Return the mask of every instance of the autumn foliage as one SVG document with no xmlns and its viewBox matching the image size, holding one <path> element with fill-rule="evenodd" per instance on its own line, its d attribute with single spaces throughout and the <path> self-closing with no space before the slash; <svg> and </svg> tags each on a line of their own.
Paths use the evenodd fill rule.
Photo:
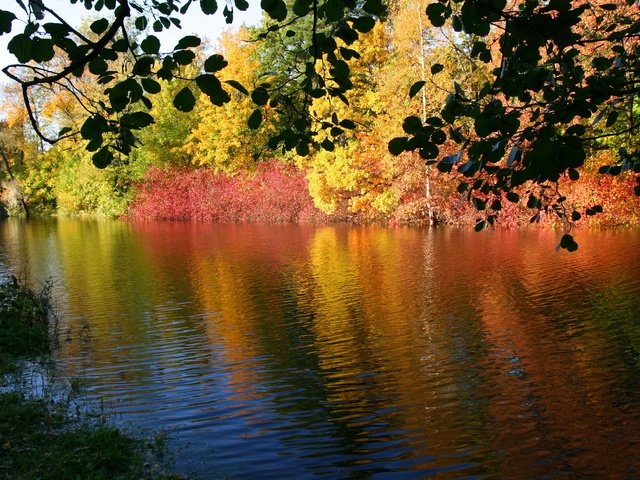
<svg viewBox="0 0 640 480">
<path fill-rule="evenodd" d="M 509 228 L 532 224 L 555 227 L 637 225 L 640 202 L 635 193 L 640 187 L 629 171 L 616 176 L 598 173 L 599 167 L 616 162 L 610 152 L 631 150 L 639 143 L 636 131 L 617 136 L 638 113 L 638 101 L 617 105 L 609 114 L 577 120 L 573 127 L 601 128 L 602 137 L 592 143 L 582 166 L 542 185 L 532 180 L 506 189 L 480 189 L 474 162 L 467 161 L 468 151 L 448 134 L 432 134 L 441 161 L 428 163 L 415 151 L 396 152 L 389 140 L 416 134 L 416 127 L 434 123 L 454 98 L 478 98 L 497 67 L 499 43 L 491 40 L 497 31 L 486 37 L 495 55 L 487 64 L 478 57 L 478 36 L 462 34 L 449 26 L 432 27 L 424 14 L 427 2 L 420 0 L 389 1 L 389 24 L 377 24 L 349 44 L 338 38 L 337 45 L 346 57 L 329 70 L 331 89 L 338 85 L 342 70 L 348 65 L 352 86 L 341 100 L 320 95 L 304 97 L 304 90 L 286 82 L 301 75 L 300 66 L 309 57 L 310 24 L 292 23 L 292 30 L 267 36 L 262 42 L 254 42 L 260 28 L 225 32 L 215 45 L 202 45 L 193 51 L 194 63 L 181 66 L 181 76 L 169 81 L 160 78 L 152 87 L 159 90 L 147 108 L 154 121 L 136 135 L 136 147 L 128 157 L 118 155 L 106 169 L 95 170 L 85 137 L 71 137 L 44 151 L 33 141 L 20 106 L 20 92 L 6 93 L 4 103 L 8 118 L 0 128 L 0 152 L 5 151 L 0 181 L 14 177 L 27 207 L 64 214 L 94 214 L 142 219 L 232 222 L 309 223 L 338 222 L 416 225 L 488 226 L 488 217 L 495 227 Z M 37 100 L 43 117 L 55 124 L 81 127 L 87 116 L 67 90 L 41 89 Z M 215 105 L 186 79 L 207 70 L 204 58 L 209 47 L 225 57 L 214 66 L 230 102 Z M 288 150 L 278 146 L 282 143 L 296 145 L 300 138 L 284 135 L 297 118 L 292 112 L 305 108 L 314 118 L 309 127 L 317 144 Z M 487 124 L 460 118 L 458 129 L 474 142 L 486 137 Z M 583 46 L 581 63 L 588 72 L 602 63 L 596 43 Z M 90 74 L 75 81 L 93 97 L 108 101 L 103 89 Z M 176 110 L 175 99 L 183 91 L 193 103 L 193 110 Z M 265 88 L 278 89 L 293 102 L 284 104 L 264 95 Z M 536 120 L 524 109 L 519 115 L 522 129 Z M 530 197 L 551 199 L 543 205 L 528 205 Z M 510 160 L 494 159 L 498 169 L 519 158 L 516 154 Z M 316 67 L 332 65 L 327 55 Z M 257 112 L 260 122 L 246 123 Z M 127 66 L 113 63 L 114 72 Z M 147 118 L 147 112 L 137 112 L 139 118 Z M 562 211 L 550 208 L 555 203 Z"/>
<path fill-rule="evenodd" d="M 307 181 L 303 173 L 292 169 L 279 162 L 271 161 L 260 165 L 253 174 L 242 174 L 235 176 L 214 173 L 211 169 L 190 170 L 171 168 L 167 169 L 153 168 L 149 171 L 145 181 L 138 186 L 138 196 L 131 205 L 128 217 L 135 219 L 212 221 L 225 222 L 313 223 L 327 221 L 327 216 L 313 206 L 312 200 L 308 194 Z"/>
<path fill-rule="evenodd" d="M 504 195 L 499 199 L 502 207 L 495 222 L 496 228 L 513 228 L 529 225 L 559 228 L 567 228 L 569 219 L 574 211 L 579 214 L 579 219 L 572 222 L 576 227 L 598 227 L 605 228 L 623 226 L 637 226 L 640 222 L 640 198 L 634 195 L 634 188 L 637 184 L 633 175 L 605 176 L 596 173 L 586 172 L 577 182 L 568 182 L 562 186 L 561 195 L 566 196 L 567 220 L 563 220 L 551 209 L 538 211 L 527 208 L 526 204 L 510 202 Z M 446 208 L 441 211 L 443 223 L 464 226 L 472 226 L 485 212 L 479 212 L 471 202 L 461 195 L 451 195 Z M 519 191 L 520 197 L 526 198 L 531 190 L 524 188 Z M 496 198 L 488 196 L 486 205 L 491 205 Z M 533 193 L 540 194 L 539 187 Z"/>
<path fill-rule="evenodd" d="M 349 210 L 349 198 L 344 199 L 333 213 L 326 213 L 315 207 L 305 172 L 272 159 L 259 165 L 255 172 L 232 176 L 207 169 L 152 168 L 136 188 L 136 194 L 126 217 L 130 219 L 229 222 L 272 223 L 331 223 L 338 222 L 425 225 L 429 222 L 426 213 L 427 206 L 422 189 L 424 176 L 404 192 L 404 196 L 394 209 L 386 214 L 372 215 Z M 632 175 L 606 176 L 587 172 L 578 181 L 568 183 L 561 192 L 567 196 L 566 205 L 575 207 L 581 217 L 576 225 L 606 227 L 635 225 L 639 222 L 640 200 L 633 195 L 635 180 Z M 464 196 L 436 181 L 432 204 L 437 223 L 462 226 L 474 225 L 480 215 L 473 204 Z M 555 227 L 564 227 L 554 212 L 543 211 L 537 215 L 523 205 L 510 202 L 507 198 L 499 198 L 502 206 L 495 224 L 496 228 L 513 228 L 532 224 Z M 606 205 L 602 212 L 595 215 L 590 206 Z M 491 206 L 495 198 L 487 198 L 487 205 Z M 524 189 L 519 194 L 525 197 L 529 192 Z"/>
</svg>

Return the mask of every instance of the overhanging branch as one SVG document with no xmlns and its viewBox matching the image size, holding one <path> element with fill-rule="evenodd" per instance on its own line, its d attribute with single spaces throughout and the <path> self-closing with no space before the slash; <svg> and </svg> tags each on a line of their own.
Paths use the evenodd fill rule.
<svg viewBox="0 0 640 480">
<path fill-rule="evenodd" d="M 55 74 L 35 77 L 30 80 L 23 80 L 11 72 L 12 68 L 20 67 L 33 68 L 28 65 L 10 65 L 2 69 L 4 74 L 21 85 L 23 98 L 30 122 L 37 136 L 44 141 L 51 144 L 56 143 L 59 139 L 51 139 L 44 135 L 39 126 L 33 110 L 29 96 L 29 89 L 35 86 L 46 84 L 51 85 L 56 83 L 72 74 L 79 69 L 83 68 L 93 60 L 98 57 L 103 50 L 115 37 L 120 28 L 124 26 L 124 22 L 131 12 L 128 0 L 118 0 L 118 6 L 115 10 L 116 15 L 114 21 L 104 35 L 96 42 L 91 42 L 82 36 L 78 36 L 92 47 L 87 54 L 73 61 L 59 72 Z"/>
</svg>

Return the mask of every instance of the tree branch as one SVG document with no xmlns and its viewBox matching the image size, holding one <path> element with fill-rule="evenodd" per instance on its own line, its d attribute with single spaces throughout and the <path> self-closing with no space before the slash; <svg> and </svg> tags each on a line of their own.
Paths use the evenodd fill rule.
<svg viewBox="0 0 640 480">
<path fill-rule="evenodd" d="M 36 77 L 30 80 L 24 80 L 11 73 L 10 69 L 25 65 L 11 65 L 6 67 L 2 70 L 4 74 L 21 85 L 24 102 L 30 122 L 37 136 L 48 143 L 53 144 L 61 139 L 51 139 L 44 135 L 41 130 L 35 117 L 29 96 L 29 89 L 35 86 L 45 84 L 54 84 L 65 78 L 77 70 L 84 67 L 99 55 L 109 42 L 113 40 L 118 31 L 124 24 L 125 19 L 129 16 L 131 12 L 128 0 L 118 0 L 119 6 L 115 8 L 116 16 L 108 31 L 96 42 L 88 42 L 92 47 L 90 51 L 85 55 L 72 62 L 60 72 L 48 76 Z"/>
<path fill-rule="evenodd" d="M 41 0 L 32 0 L 32 3 L 36 3 L 41 9 L 49 13 L 71 31 L 75 35 L 83 41 L 88 44 L 93 46 L 94 43 L 72 27 L 61 17 L 53 10 L 45 6 Z"/>
<path fill-rule="evenodd" d="M 113 23 L 107 32 L 98 41 L 94 43 L 90 52 L 73 62 L 57 74 L 50 77 L 43 77 L 23 82 L 23 86 L 29 87 L 44 83 L 54 83 L 71 74 L 75 71 L 89 63 L 99 55 L 109 42 L 113 39 L 120 28 L 124 24 L 124 20 L 130 15 L 130 8 L 127 0 L 119 0 L 120 8 Z"/>
</svg>

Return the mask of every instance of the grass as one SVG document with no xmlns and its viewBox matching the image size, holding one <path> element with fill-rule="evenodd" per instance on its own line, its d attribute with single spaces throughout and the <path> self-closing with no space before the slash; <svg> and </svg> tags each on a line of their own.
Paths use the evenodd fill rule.
<svg viewBox="0 0 640 480">
<path fill-rule="evenodd" d="M 182 478 L 166 474 L 158 465 L 162 450 L 162 442 L 145 440 L 127 435 L 105 421 L 103 416 L 95 416 L 76 406 L 73 399 L 78 396 L 74 385 L 69 386 L 65 395 L 48 390 L 37 392 L 25 377 L 33 373 L 33 361 L 45 362 L 55 350 L 57 343 L 57 322 L 50 298 L 51 284 L 45 284 L 39 292 L 26 288 L 14 276 L 0 284 L 0 480 L 71 479 L 173 479 Z"/>
<path fill-rule="evenodd" d="M 87 423 L 77 424 L 69 419 L 68 413 L 62 404 L 52 404 L 43 399 L 27 399 L 22 393 L 11 392 L 0 394 L 0 478 L 45 479 L 72 479 L 79 478 L 104 479 L 131 478 L 142 465 L 139 454 L 139 441 L 121 434 L 118 430 L 110 426 Z"/>
</svg>

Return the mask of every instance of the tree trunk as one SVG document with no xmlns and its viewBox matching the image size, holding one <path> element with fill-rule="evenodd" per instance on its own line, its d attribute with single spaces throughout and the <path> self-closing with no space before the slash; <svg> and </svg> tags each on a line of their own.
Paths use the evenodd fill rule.
<svg viewBox="0 0 640 480">
<path fill-rule="evenodd" d="M 419 39 L 420 53 L 419 57 L 421 70 L 421 80 L 426 82 L 425 53 L 424 36 L 422 22 L 422 3 L 417 13 L 419 22 Z M 425 183 L 426 212 L 429 226 L 435 225 L 433 207 L 432 209 L 431 200 L 430 177 L 429 165 L 425 165 L 425 174 L 426 178 Z M 424 85 L 421 91 L 422 109 L 422 120 L 425 121 L 427 117 L 427 106 L 426 89 Z"/>
</svg>

